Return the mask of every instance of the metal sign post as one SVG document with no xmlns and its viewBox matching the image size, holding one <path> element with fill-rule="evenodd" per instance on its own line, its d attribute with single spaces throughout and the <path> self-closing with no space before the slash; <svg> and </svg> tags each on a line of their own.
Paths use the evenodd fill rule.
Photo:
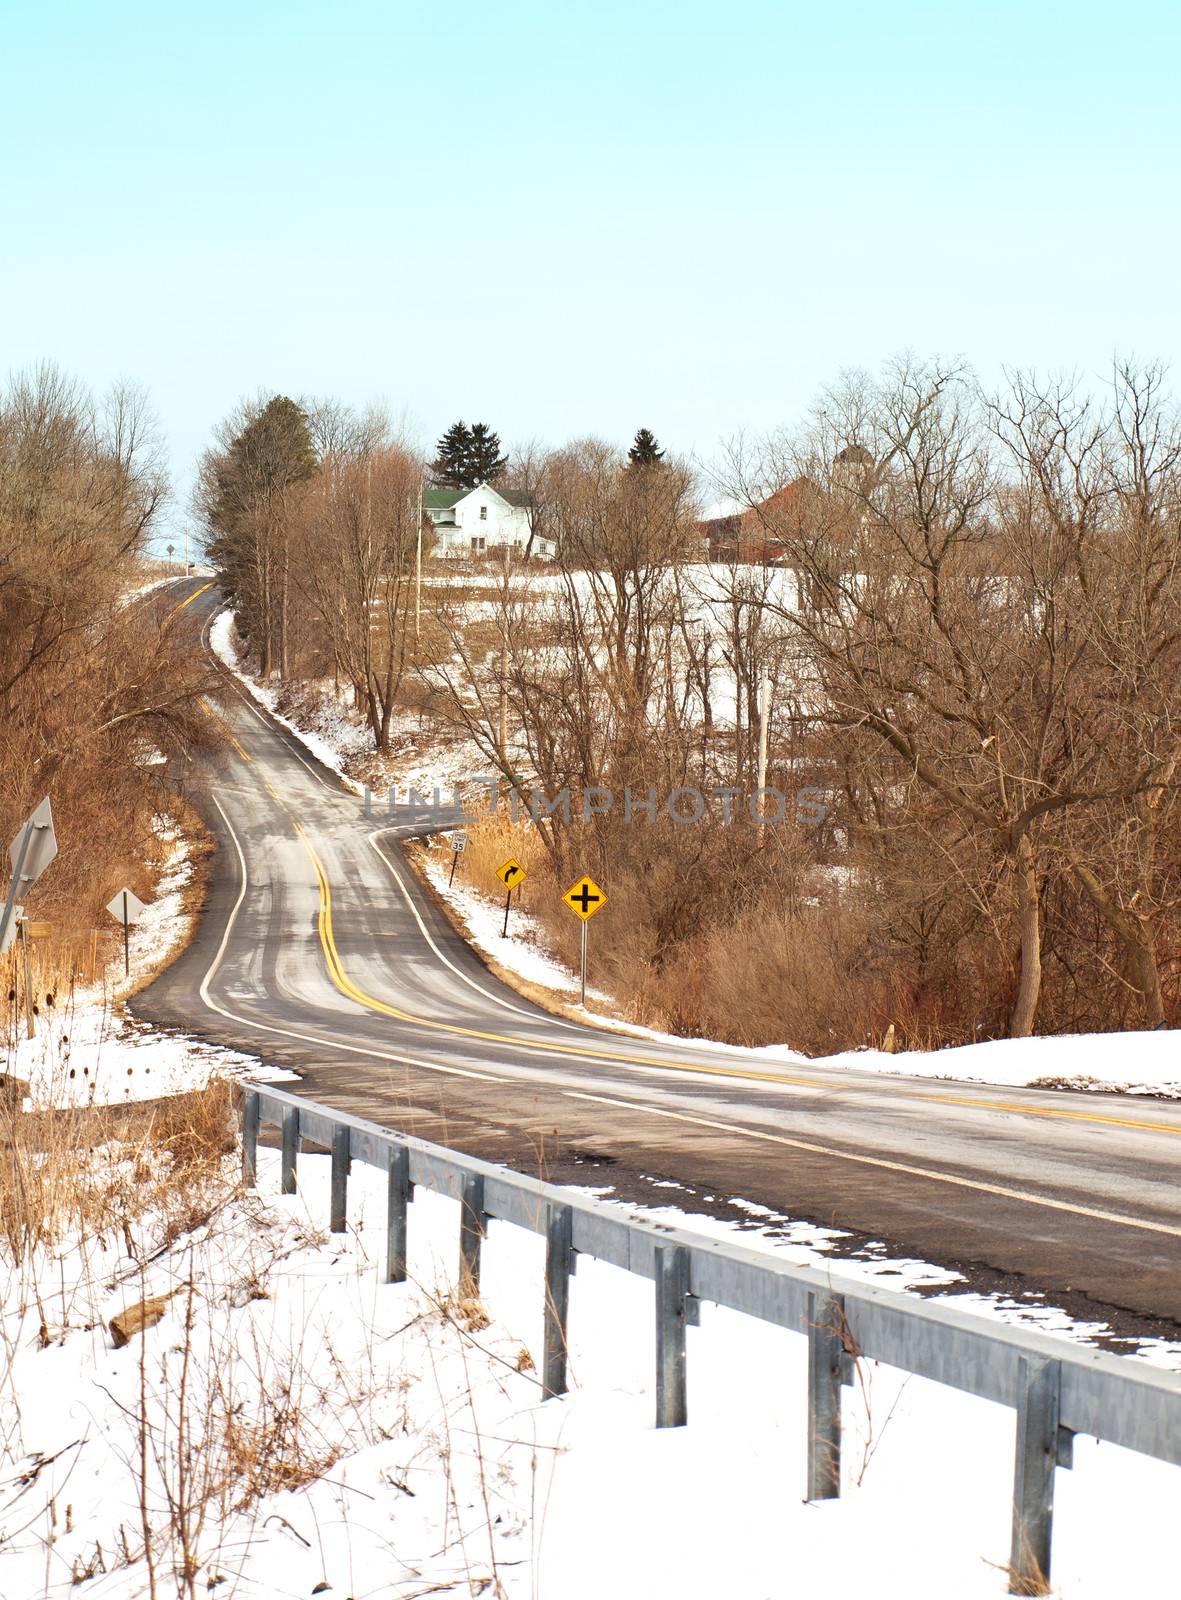
<svg viewBox="0 0 1181 1600">
<path fill-rule="evenodd" d="M 35 1039 L 35 1016 L 31 976 L 31 965 L 29 951 L 28 924 L 22 917 L 20 928 L 23 968 L 24 999 L 26 1016 L 27 1036 L 30 1040 Z"/>
<path fill-rule="evenodd" d="M 508 922 L 511 897 L 514 888 L 519 890 L 527 874 L 525 870 L 515 858 L 510 858 L 497 870 L 497 876 L 506 889 L 506 897 L 504 923 L 501 937 L 507 937 Z"/>
<path fill-rule="evenodd" d="M 130 889 L 125 887 L 108 903 L 106 910 L 123 928 L 125 966 L 125 977 L 129 977 L 130 972 L 129 949 L 129 926 L 139 920 L 146 908 L 144 904 Z"/>
<path fill-rule="evenodd" d="M 590 918 L 606 904 L 608 896 L 589 876 L 583 876 L 562 896 L 563 902 L 582 920 L 580 974 L 580 1004 L 585 1009 L 588 935 L 587 928 Z"/>
<path fill-rule="evenodd" d="M 456 832 L 451 837 L 452 860 L 448 884 L 448 888 L 452 886 L 459 857 L 466 847 L 467 841 L 467 836 L 465 832 Z"/>
</svg>

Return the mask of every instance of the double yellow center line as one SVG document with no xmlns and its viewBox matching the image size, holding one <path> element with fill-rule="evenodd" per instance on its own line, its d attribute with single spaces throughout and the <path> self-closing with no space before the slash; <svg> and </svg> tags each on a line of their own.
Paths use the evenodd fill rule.
<svg viewBox="0 0 1181 1600">
<path fill-rule="evenodd" d="M 696 1064 L 580 1046 L 573 1044 L 552 1044 L 514 1035 L 476 1029 L 423 1017 L 391 1005 L 365 992 L 347 976 L 333 933 L 331 889 L 325 868 L 300 822 L 292 823 L 316 874 L 319 891 L 318 931 L 329 972 L 338 991 L 372 1012 L 452 1036 L 512 1046 L 534 1053 L 637 1066 L 656 1071 L 680 1072 L 832 1091 L 832 1083 L 814 1077 L 765 1072 L 743 1066 L 731 1068 L 717 1063 Z M 907 1097 L 931 1103 L 962 1106 L 971 1109 L 1074 1120 L 1135 1130 L 1173 1134 L 1181 1133 L 1181 1126 L 1063 1108 L 1043 1107 L 935 1093 L 912 1093 Z"/>
<path fill-rule="evenodd" d="M 204 584 L 172 608 L 166 616 L 160 628 L 160 632 L 164 632 L 178 615 L 198 598 L 214 586 L 212 581 Z"/>
</svg>

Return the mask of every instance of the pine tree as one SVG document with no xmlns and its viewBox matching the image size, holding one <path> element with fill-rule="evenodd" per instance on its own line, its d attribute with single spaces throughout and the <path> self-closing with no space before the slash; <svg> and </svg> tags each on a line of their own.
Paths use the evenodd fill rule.
<svg viewBox="0 0 1181 1600">
<path fill-rule="evenodd" d="M 658 446 L 658 441 L 651 431 L 645 427 L 641 427 L 636 432 L 633 444 L 628 451 L 629 468 L 641 468 L 656 465 L 662 460 L 664 453 Z"/>
<path fill-rule="evenodd" d="M 475 486 L 468 481 L 468 471 L 472 447 L 472 430 L 461 420 L 453 424 L 438 441 L 436 458 L 429 467 L 435 486 L 449 488 L 469 488 Z"/>
<path fill-rule="evenodd" d="M 483 423 L 477 423 L 470 428 L 461 420 L 452 425 L 437 443 L 437 457 L 430 468 L 435 486 L 459 489 L 472 489 L 484 483 L 490 483 L 503 474 L 508 460 L 507 455 L 501 455 L 500 437 Z"/>
<path fill-rule="evenodd" d="M 476 423 L 471 430 L 470 441 L 469 471 L 471 481 L 465 486 L 473 488 L 484 483 L 492 483 L 504 473 L 509 457 L 501 454 L 500 438 L 483 423 Z"/>
<path fill-rule="evenodd" d="M 642 467 L 654 465 L 663 458 L 664 453 L 659 447 L 655 436 L 647 427 L 641 427 L 636 432 L 633 443 L 628 452 L 629 465 L 633 467 Z"/>
</svg>

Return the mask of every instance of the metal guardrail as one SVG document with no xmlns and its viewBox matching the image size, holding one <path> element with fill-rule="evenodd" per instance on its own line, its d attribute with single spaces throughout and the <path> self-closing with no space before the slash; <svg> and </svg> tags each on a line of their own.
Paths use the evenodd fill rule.
<svg viewBox="0 0 1181 1600">
<path fill-rule="evenodd" d="M 488 1219 L 501 1219 L 545 1236 L 543 1392 L 548 1399 L 566 1390 L 566 1334 L 570 1277 L 578 1255 L 590 1256 L 652 1280 L 655 1286 L 656 1426 L 679 1426 L 687 1421 L 686 1326 L 697 1322 L 699 1302 L 712 1302 L 801 1334 L 808 1338 L 807 1492 L 813 1500 L 840 1494 L 841 1386 L 853 1382 L 855 1360 L 870 1359 L 1015 1409 L 1017 1422 L 1009 1592 L 1028 1595 L 1048 1592 L 1055 1469 L 1072 1467 L 1072 1438 L 1082 1433 L 1181 1466 L 1181 1379 L 1102 1352 L 1072 1347 L 1034 1332 L 987 1323 L 969 1314 L 775 1259 L 731 1242 L 616 1213 L 570 1191 L 271 1088 L 248 1087 L 243 1100 L 243 1169 L 246 1182 L 256 1182 L 258 1133 L 262 1121 L 281 1127 L 281 1190 L 295 1193 L 297 1153 L 302 1139 L 331 1150 L 330 1227 L 344 1232 L 348 1173 L 353 1160 L 388 1173 L 386 1282 L 406 1277 L 407 1209 L 415 1184 L 460 1201 L 459 1280 L 470 1289 L 478 1286 L 481 1244 Z"/>
</svg>

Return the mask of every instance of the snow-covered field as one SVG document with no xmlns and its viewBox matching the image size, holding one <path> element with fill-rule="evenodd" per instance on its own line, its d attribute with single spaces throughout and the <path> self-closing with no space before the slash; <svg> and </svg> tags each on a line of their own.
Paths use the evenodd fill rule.
<svg viewBox="0 0 1181 1600">
<path fill-rule="evenodd" d="M 380 1173 L 354 1168 L 347 1235 L 326 1236 L 327 1158 L 302 1158 L 299 1197 L 279 1196 L 275 1154 L 260 1152 L 260 1194 L 206 1193 L 180 1232 L 163 1217 L 140 1220 L 129 1244 L 115 1232 L 43 1251 L 8 1279 L 0 1354 L 0 1430 L 10 1459 L 0 1482 L 0 1594 L 9 1600 L 83 1592 L 104 1600 L 150 1594 L 144 1525 L 152 1543 L 157 1595 L 185 1593 L 173 1573 L 188 1558 L 194 1592 L 279 1600 L 319 1593 L 352 1597 L 491 1596 L 537 1600 L 832 1596 L 1001 1597 L 1006 1589 L 1014 1421 L 1007 1410 L 868 1364 L 844 1397 L 846 1442 L 842 1499 L 804 1504 L 806 1341 L 710 1305 L 689 1335 L 689 1426 L 654 1430 L 652 1286 L 584 1258 L 571 1285 L 570 1396 L 542 1403 L 539 1385 L 543 1247 L 541 1239 L 494 1221 L 485 1247 L 480 1301 L 455 1298 L 458 1205 L 419 1190 L 410 1210 L 410 1282 L 380 1283 L 386 1193 Z M 1178 1471 L 1080 1438 L 1074 1472 L 1058 1473 L 1054 1581 L 1069 1600 L 1169 1593 Z M 106 1321 L 142 1297 L 169 1296 L 162 1322 L 115 1350 Z M 821 1258 L 819 1231 L 761 1242 L 796 1262 Z"/>
</svg>

